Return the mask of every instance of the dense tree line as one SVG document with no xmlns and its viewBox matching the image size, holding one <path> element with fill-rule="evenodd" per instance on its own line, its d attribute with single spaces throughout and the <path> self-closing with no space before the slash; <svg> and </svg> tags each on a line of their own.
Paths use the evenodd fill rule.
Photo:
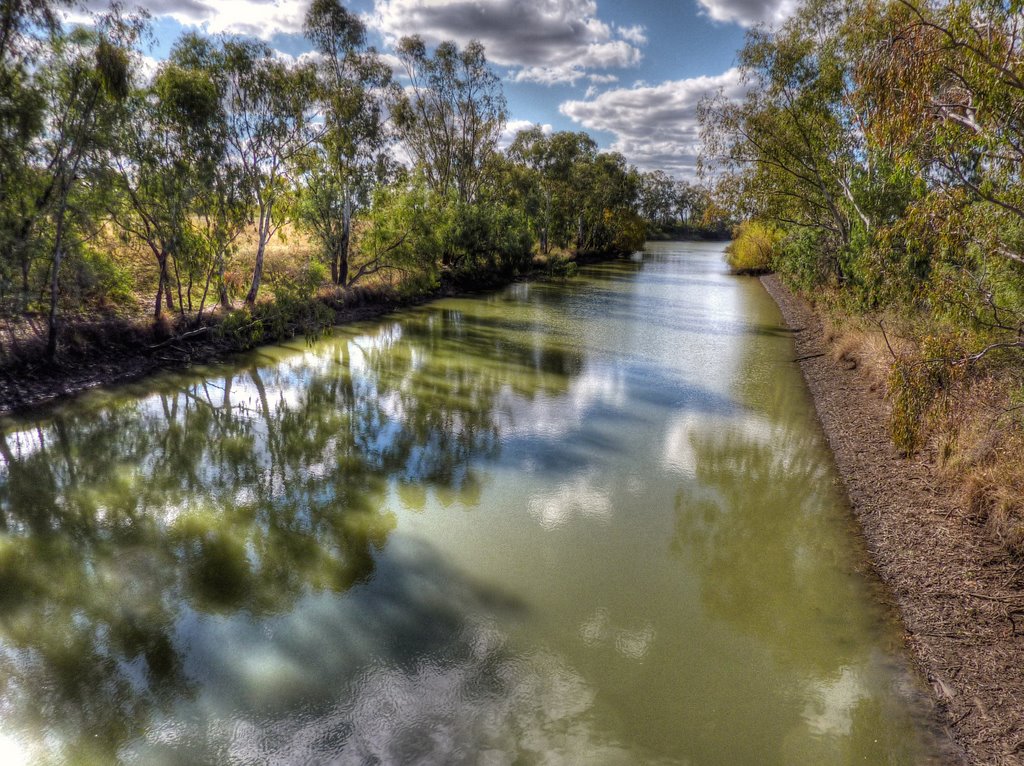
<svg viewBox="0 0 1024 766">
<path fill-rule="evenodd" d="M 1024 187 L 1024 18 L 1019 4 L 973 0 L 891 0 L 887 2 L 804 0 L 790 20 L 777 29 L 751 31 L 740 56 L 747 92 L 742 100 L 710 99 L 702 107 L 705 169 L 717 171 L 716 201 L 744 222 L 728 255 L 737 269 L 772 268 L 829 308 L 846 337 L 877 370 L 889 393 L 893 442 L 906 454 L 930 443 L 941 469 L 957 479 L 968 507 L 1010 549 L 1024 555 Z"/>
<path fill-rule="evenodd" d="M 662 227 L 697 225 L 706 205 L 697 188 L 682 188 L 662 174 L 641 174 L 618 154 L 601 152 L 586 134 L 523 131 L 506 151 L 498 145 L 508 115 L 500 83 L 478 42 L 461 49 L 449 42 L 430 51 L 417 36 L 401 40 L 397 49 L 402 71 L 394 72 L 369 44 L 364 23 L 337 0 L 313 0 L 303 24 L 313 51 L 293 61 L 254 39 L 186 34 L 176 41 L 168 58 L 151 71 L 143 58 L 149 20 L 114 7 L 87 25 L 62 24 L 60 0 L 14 0 L 3 4 L 0 35 L 0 316 L 9 331 L 8 351 L 30 327 L 46 337 L 51 357 L 59 347 L 61 318 L 108 306 L 134 306 L 140 285 L 150 286 L 149 309 L 155 319 L 200 317 L 211 309 L 258 304 L 265 280 L 268 246 L 286 236 L 300 236 L 316 250 L 274 287 L 274 297 L 305 300 L 328 285 L 342 293 L 373 278 L 399 282 L 409 291 L 495 272 L 506 275 L 527 268 L 535 253 L 630 250 L 642 244 L 648 220 Z M 149 265 L 141 277 L 125 265 L 124 251 L 149 253 Z"/>
</svg>

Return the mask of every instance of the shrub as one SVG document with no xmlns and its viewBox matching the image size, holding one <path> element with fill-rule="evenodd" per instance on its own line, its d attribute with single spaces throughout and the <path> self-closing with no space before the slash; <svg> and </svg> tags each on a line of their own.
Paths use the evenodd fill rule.
<svg viewBox="0 0 1024 766">
<path fill-rule="evenodd" d="M 120 306 L 134 306 L 134 284 L 131 274 L 110 255 L 102 251 L 85 247 L 70 261 L 74 264 L 73 274 L 74 284 L 68 292 L 77 294 L 84 299 L 102 305 L 109 303 Z"/>
<path fill-rule="evenodd" d="M 781 235 L 777 229 L 756 221 L 748 221 L 738 225 L 734 231 L 733 240 L 726 249 L 726 260 L 732 271 L 737 274 L 756 274 L 767 273 L 772 269 Z"/>
</svg>

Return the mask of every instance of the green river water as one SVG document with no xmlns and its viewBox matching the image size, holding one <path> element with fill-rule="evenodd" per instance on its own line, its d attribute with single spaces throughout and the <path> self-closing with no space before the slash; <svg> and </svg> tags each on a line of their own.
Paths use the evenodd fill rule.
<svg viewBox="0 0 1024 766">
<path fill-rule="evenodd" d="M 339 330 L 310 347 L 298 340 L 219 365 L 89 394 L 38 416 L 3 421 L 0 464 L 0 763 L 193 764 L 917 764 L 934 762 L 930 728 L 892 620 L 863 564 L 864 557 L 777 307 L 757 281 L 726 275 L 719 245 L 651 244 L 643 256 L 592 266 L 567 282 L 516 284 L 495 295 L 444 300 Z"/>
</svg>

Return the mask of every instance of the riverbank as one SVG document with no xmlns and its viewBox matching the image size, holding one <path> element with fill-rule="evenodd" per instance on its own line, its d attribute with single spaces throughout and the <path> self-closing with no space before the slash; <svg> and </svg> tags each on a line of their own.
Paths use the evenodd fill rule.
<svg viewBox="0 0 1024 766">
<path fill-rule="evenodd" d="M 228 323 L 243 316 L 240 309 L 224 314 L 208 314 L 200 325 L 191 319 L 174 327 L 146 321 L 117 320 L 72 324 L 63 329 L 63 336 L 72 338 L 69 349 L 56 363 L 45 362 L 40 339 L 37 361 L 25 360 L 16 365 L 0 366 L 0 416 L 26 412 L 104 385 L 131 383 L 164 370 L 175 370 L 212 362 L 266 343 L 281 342 L 311 331 L 318 332 L 332 327 L 370 319 L 444 297 L 498 289 L 516 280 L 558 278 L 572 272 L 568 265 L 582 265 L 620 257 L 620 252 L 596 254 L 586 252 L 564 260 L 554 273 L 547 264 L 536 264 L 530 272 L 510 277 L 487 274 L 474 281 L 464 280 L 421 293 L 403 294 L 385 290 L 377 291 L 357 290 L 345 296 L 325 295 L 310 298 L 300 311 L 320 315 L 312 322 L 305 318 L 290 318 L 287 312 L 275 312 L 273 302 L 258 305 L 260 310 L 273 316 L 258 317 L 262 331 L 258 337 L 247 331 L 244 317 L 233 330 Z"/>
<path fill-rule="evenodd" d="M 985 535 L 981 524 L 957 501 L 955 488 L 940 478 L 933 458 L 925 454 L 902 458 L 892 444 L 888 428 L 888 404 L 857 368 L 830 353 L 831 342 L 820 316 L 807 303 L 787 290 L 774 274 L 760 279 L 777 303 L 796 341 L 796 354 L 876 570 L 891 592 L 903 621 L 907 646 L 922 675 L 928 680 L 949 735 L 964 751 L 967 763 L 1006 766 L 1024 764 L 1024 593 L 1014 585 L 1023 570 Z"/>
</svg>

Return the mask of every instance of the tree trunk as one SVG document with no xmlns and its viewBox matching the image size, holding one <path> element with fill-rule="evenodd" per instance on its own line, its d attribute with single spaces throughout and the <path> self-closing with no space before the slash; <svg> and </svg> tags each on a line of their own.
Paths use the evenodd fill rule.
<svg viewBox="0 0 1024 766">
<path fill-rule="evenodd" d="M 550 192 L 545 192 L 545 205 L 544 222 L 541 233 L 540 242 L 542 254 L 547 255 L 549 252 L 549 238 L 550 216 L 551 197 Z"/>
<path fill-rule="evenodd" d="M 154 309 L 154 321 L 160 321 L 162 314 L 162 309 L 164 300 L 169 311 L 174 309 L 171 292 L 171 282 L 167 264 L 168 255 L 164 252 L 157 256 L 159 271 L 159 278 L 158 287 Z"/>
<path fill-rule="evenodd" d="M 264 238 L 261 234 L 256 257 L 251 286 L 246 298 L 246 303 L 251 306 L 255 305 L 262 277 L 266 243 Z"/>
<path fill-rule="evenodd" d="M 225 255 L 223 251 L 218 255 L 218 289 L 220 305 L 225 310 L 230 310 L 231 306 L 225 279 Z"/>
<path fill-rule="evenodd" d="M 30 290 L 29 275 L 30 267 L 29 260 L 26 256 L 22 256 L 21 261 L 21 271 L 22 283 L 21 287 L 22 295 L 22 310 L 27 312 L 30 298 Z"/>
<path fill-rule="evenodd" d="M 184 316 L 185 306 L 185 300 L 183 296 L 182 283 L 176 257 L 173 260 L 175 280 L 179 303 L 178 305 L 179 311 L 183 317 Z"/>
<path fill-rule="evenodd" d="M 54 253 L 51 277 L 51 284 L 50 307 L 48 321 L 47 358 L 51 361 L 55 358 L 57 349 L 58 331 L 59 272 L 63 256 L 63 240 L 65 224 L 66 194 L 59 205 L 57 216 L 54 245 Z"/>
<path fill-rule="evenodd" d="M 336 284 L 344 286 L 348 284 L 349 266 L 349 249 L 351 226 L 351 202 L 347 192 L 346 194 L 343 208 L 342 231 L 341 240 L 339 244 L 338 263 L 338 272 Z"/>
<path fill-rule="evenodd" d="M 260 286 L 262 277 L 266 247 L 269 237 L 271 209 L 261 209 L 259 227 L 259 239 L 251 286 L 246 298 L 246 302 L 250 307 L 255 304 Z"/>
</svg>

